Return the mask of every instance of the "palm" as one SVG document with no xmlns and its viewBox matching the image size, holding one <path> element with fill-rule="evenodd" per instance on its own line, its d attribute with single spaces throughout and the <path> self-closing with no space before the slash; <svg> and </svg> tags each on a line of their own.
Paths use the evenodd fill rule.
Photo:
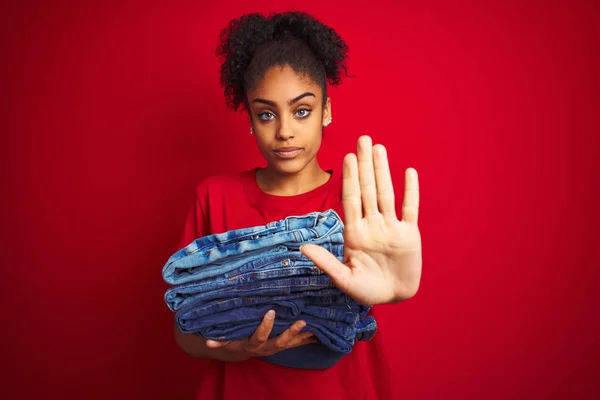
<svg viewBox="0 0 600 400">
<path fill-rule="evenodd" d="M 358 159 L 352 154 L 345 157 L 344 164 L 343 205 L 346 222 L 344 234 L 345 248 L 344 263 L 340 263 L 334 256 L 321 247 L 312 245 L 303 246 L 302 251 L 314 261 L 316 265 L 329 275 L 339 288 L 360 303 L 370 305 L 405 300 L 415 295 L 419 285 L 422 265 L 420 232 L 417 225 L 419 197 L 418 181 L 416 171 L 409 169 L 406 173 L 405 193 L 402 210 L 404 220 L 400 221 L 396 218 L 394 194 L 385 148 L 379 145 L 373 147 L 369 137 L 360 137 L 358 148 Z"/>
</svg>

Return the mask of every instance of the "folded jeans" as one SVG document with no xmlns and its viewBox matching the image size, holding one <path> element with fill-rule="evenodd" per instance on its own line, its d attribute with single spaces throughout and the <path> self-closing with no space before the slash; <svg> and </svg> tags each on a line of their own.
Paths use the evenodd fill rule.
<svg viewBox="0 0 600 400">
<path fill-rule="evenodd" d="M 319 341 L 325 346 L 336 352 L 346 354 L 350 353 L 355 342 L 358 332 L 355 325 L 332 321 L 324 321 L 320 319 L 301 314 L 299 318 L 305 321 L 307 325 L 301 332 L 311 331 Z M 236 325 L 213 326 L 209 328 L 200 330 L 194 333 L 209 339 L 219 341 L 226 341 L 237 340 L 251 337 L 260 323 L 260 319 L 253 322 L 248 322 Z M 271 334 L 271 338 L 280 335 L 294 323 L 276 319 L 273 324 L 273 328 Z M 364 324 L 370 327 L 370 332 L 377 329 L 376 322 L 372 316 L 366 316 Z"/>
<path fill-rule="evenodd" d="M 273 363 L 291 367 L 317 369 L 332 366 L 345 354 L 350 353 L 357 340 L 370 340 L 377 331 L 375 319 L 368 314 L 370 307 L 355 302 L 334 286 L 330 278 L 299 251 L 301 245 L 310 243 L 320 245 L 343 262 L 344 250 L 343 223 L 335 211 L 327 211 L 295 216 L 261 226 L 234 230 L 197 239 L 171 256 L 163 268 L 163 279 L 172 286 L 165 294 L 165 303 L 175 313 L 175 321 L 180 330 L 215 340 L 237 340 L 252 336 L 268 310 L 276 310 L 276 316 L 271 336 L 280 335 L 296 321 L 302 319 L 308 324 L 303 331 L 311 330 L 320 343 L 289 349 L 263 359 Z"/>
<path fill-rule="evenodd" d="M 163 268 L 162 274 L 164 281 L 172 285 L 177 285 L 221 275 L 236 268 L 236 260 L 240 259 L 245 263 L 249 257 L 260 257 L 267 252 L 277 253 L 282 245 L 297 251 L 302 244 L 310 243 L 322 245 L 327 244 L 343 244 L 343 223 L 335 211 L 329 210 L 321 213 L 317 212 L 308 214 L 304 216 L 294 216 L 262 226 L 240 229 L 218 234 L 214 234 L 197 239 L 171 256 Z"/>
<path fill-rule="evenodd" d="M 240 265 L 235 269 L 227 273 L 197 282 L 191 282 L 173 287 L 166 291 L 164 298 L 167 305 L 172 311 L 177 311 L 182 308 L 188 303 L 199 300 L 205 300 L 231 297 L 232 293 L 254 292 L 257 284 L 261 287 L 271 286 L 272 288 L 283 283 L 276 281 L 287 278 L 294 280 L 289 283 L 295 286 L 294 291 L 302 291 L 301 285 L 308 285 L 308 288 L 321 288 L 334 287 L 331 279 L 326 275 L 308 258 L 298 251 L 294 252 L 287 252 L 277 255 L 268 254 L 260 258 L 249 261 Z M 334 255 L 341 261 L 343 260 L 344 249 L 343 245 L 328 245 L 323 247 Z"/>
</svg>

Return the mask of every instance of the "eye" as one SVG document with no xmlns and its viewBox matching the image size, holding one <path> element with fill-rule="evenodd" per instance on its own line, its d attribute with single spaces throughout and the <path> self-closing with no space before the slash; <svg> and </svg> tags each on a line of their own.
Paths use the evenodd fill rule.
<svg viewBox="0 0 600 400">
<path fill-rule="evenodd" d="M 275 116 L 275 115 L 269 112 L 263 112 L 258 115 L 261 120 L 263 121 L 267 121 L 272 120 Z"/>
<path fill-rule="evenodd" d="M 308 109 L 301 109 L 296 112 L 296 115 L 301 118 L 305 118 L 309 115 L 311 111 Z"/>
</svg>

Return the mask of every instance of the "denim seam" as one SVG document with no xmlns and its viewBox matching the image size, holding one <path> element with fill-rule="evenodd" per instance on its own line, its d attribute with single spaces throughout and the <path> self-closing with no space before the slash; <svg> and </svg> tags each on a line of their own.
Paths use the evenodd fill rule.
<svg viewBox="0 0 600 400">
<path fill-rule="evenodd" d="M 229 274 L 234 274 L 229 276 L 228 280 L 234 280 L 251 273 L 257 273 L 262 271 L 256 271 L 256 269 L 262 267 L 266 265 L 273 264 L 277 262 L 280 263 L 285 260 L 289 260 L 302 259 L 303 256 L 299 254 L 298 255 L 290 254 L 284 254 L 286 255 L 275 256 L 268 260 L 260 260 L 260 262 L 254 261 L 251 269 L 236 273 L 233 271 Z"/>
<path fill-rule="evenodd" d="M 213 248 L 216 246 L 223 245 L 250 240 L 256 240 L 255 236 L 261 239 L 268 237 L 281 232 L 285 232 L 285 230 L 281 227 L 265 228 L 264 226 L 262 230 L 258 230 L 254 232 L 249 233 L 243 236 L 237 236 L 231 239 L 223 241 L 217 241 L 217 240 L 202 247 L 199 247 L 199 251 L 201 249 Z M 221 234 L 217 234 L 216 236 Z"/>
</svg>

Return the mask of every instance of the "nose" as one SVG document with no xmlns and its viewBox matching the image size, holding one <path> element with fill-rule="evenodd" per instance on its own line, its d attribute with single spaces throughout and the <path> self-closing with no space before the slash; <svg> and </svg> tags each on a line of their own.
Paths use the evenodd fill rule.
<svg viewBox="0 0 600 400">
<path fill-rule="evenodd" d="M 279 119 L 279 125 L 276 133 L 277 137 L 277 139 L 284 141 L 286 141 L 293 137 L 295 137 L 294 136 L 290 122 L 288 117 L 283 117 Z"/>
</svg>

